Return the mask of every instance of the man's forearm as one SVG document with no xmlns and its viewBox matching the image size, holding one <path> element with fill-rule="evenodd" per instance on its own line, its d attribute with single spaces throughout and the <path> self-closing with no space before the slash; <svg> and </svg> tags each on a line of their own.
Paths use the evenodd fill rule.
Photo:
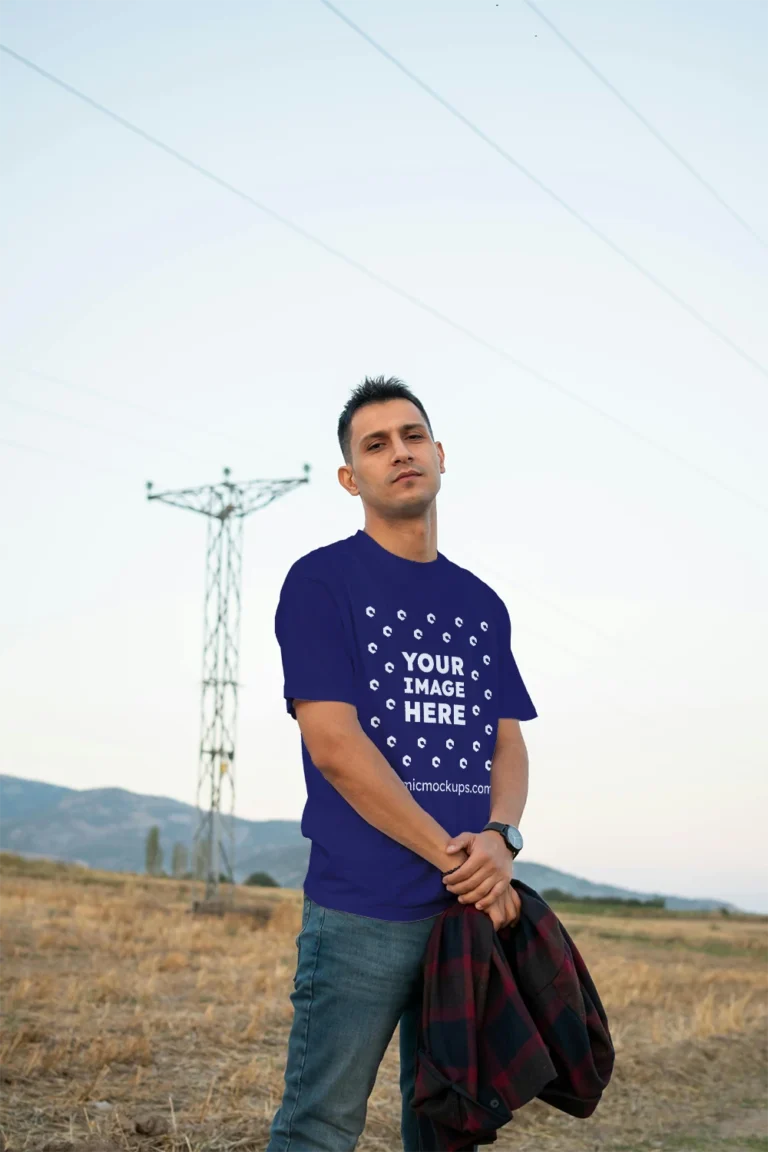
<svg viewBox="0 0 768 1152">
<path fill-rule="evenodd" d="M 528 790 L 528 757 L 525 742 L 521 740 L 497 745 L 492 759 L 491 774 L 491 804 L 489 820 L 512 824 L 518 828 L 526 803 Z"/>
<path fill-rule="evenodd" d="M 465 852 L 449 854 L 444 849 L 450 841 L 449 834 L 413 797 L 407 787 L 372 741 L 361 731 L 338 742 L 319 770 L 364 820 L 445 872 L 457 866 L 466 858 Z"/>
</svg>

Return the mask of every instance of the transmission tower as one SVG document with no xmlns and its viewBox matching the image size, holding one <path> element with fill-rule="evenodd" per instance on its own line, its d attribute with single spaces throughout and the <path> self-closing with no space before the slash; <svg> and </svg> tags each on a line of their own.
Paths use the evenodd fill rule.
<svg viewBox="0 0 768 1152">
<path fill-rule="evenodd" d="M 202 851 L 206 879 L 205 900 L 219 899 L 219 876 L 223 864 L 227 878 L 234 884 L 235 848 L 234 815 L 235 793 L 235 746 L 237 713 L 243 531 L 244 519 L 309 480 L 310 466 L 305 463 L 303 478 L 249 481 L 241 484 L 230 480 L 230 468 L 224 468 L 224 479 L 216 484 L 170 492 L 154 493 L 152 483 L 147 481 L 147 498 L 203 514 L 207 519 L 206 575 L 205 582 L 200 750 L 197 785 L 198 822 L 194 838 L 194 862 L 198 862 Z"/>
</svg>

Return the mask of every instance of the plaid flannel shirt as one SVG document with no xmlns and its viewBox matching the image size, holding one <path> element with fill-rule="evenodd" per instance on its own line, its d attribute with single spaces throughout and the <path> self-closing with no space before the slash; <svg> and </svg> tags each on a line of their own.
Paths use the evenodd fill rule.
<svg viewBox="0 0 768 1152">
<path fill-rule="evenodd" d="M 458 901 L 443 913 L 432 928 L 424 958 L 424 1000 L 418 1034 L 416 1083 L 412 1106 L 418 1114 L 421 1152 L 461 1152 L 496 1140 L 496 1130 L 512 1120 L 514 1112 L 535 1097 L 573 1116 L 587 1118 L 594 1112 L 612 1073 L 615 1056 L 605 1012 L 580 952 L 559 919 L 534 889 L 513 878 L 521 903 L 520 920 L 496 934 L 488 914 Z"/>
</svg>

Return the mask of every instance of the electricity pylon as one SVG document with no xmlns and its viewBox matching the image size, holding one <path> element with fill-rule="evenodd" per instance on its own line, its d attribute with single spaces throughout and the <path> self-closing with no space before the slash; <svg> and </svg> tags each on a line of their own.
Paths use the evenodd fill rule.
<svg viewBox="0 0 768 1152">
<path fill-rule="evenodd" d="M 203 848 L 206 878 L 205 900 L 216 900 L 219 895 L 219 878 L 222 860 L 229 880 L 234 883 L 235 846 L 234 823 L 235 787 L 235 748 L 237 713 L 243 531 L 244 518 L 309 480 L 310 465 L 305 464 L 303 478 L 250 481 L 242 484 L 231 481 L 229 468 L 224 469 L 224 480 L 216 484 L 170 492 L 154 493 L 152 483 L 147 481 L 147 498 L 200 513 L 208 517 L 204 613 L 201 727 L 197 791 L 198 822 L 194 840 L 194 859 L 197 863 Z M 205 792 L 207 808 L 200 803 Z"/>
</svg>

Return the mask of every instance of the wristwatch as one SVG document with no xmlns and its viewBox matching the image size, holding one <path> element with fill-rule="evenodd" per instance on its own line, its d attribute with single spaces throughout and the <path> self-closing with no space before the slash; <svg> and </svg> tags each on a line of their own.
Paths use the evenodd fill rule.
<svg viewBox="0 0 768 1152">
<path fill-rule="evenodd" d="M 518 828 L 511 824 L 506 824 L 495 821 L 491 821 L 485 825 L 483 831 L 492 830 L 499 832 L 502 836 L 514 859 L 521 850 L 523 846 L 523 838 Z"/>
</svg>

